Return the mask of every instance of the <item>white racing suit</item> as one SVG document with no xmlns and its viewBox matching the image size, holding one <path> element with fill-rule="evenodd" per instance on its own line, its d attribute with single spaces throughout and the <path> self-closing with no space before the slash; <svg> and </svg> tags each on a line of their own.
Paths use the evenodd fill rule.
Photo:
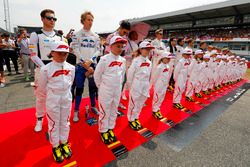
<svg viewBox="0 0 250 167">
<path fill-rule="evenodd" d="M 209 76 L 209 84 L 208 88 L 211 89 L 213 89 L 215 82 L 216 79 L 218 74 L 216 71 L 217 63 L 215 60 L 215 58 L 211 57 L 209 63 L 210 72 L 211 72 Z"/>
<path fill-rule="evenodd" d="M 152 81 L 151 82 L 154 86 L 154 93 L 153 98 L 152 111 L 154 112 L 158 112 L 156 111 L 160 110 L 160 107 L 165 97 L 167 88 L 169 84 L 170 77 L 171 77 L 169 73 L 170 71 L 170 67 L 168 64 L 160 63 L 156 68 L 152 77 Z"/>
<path fill-rule="evenodd" d="M 146 100 L 149 96 L 150 82 L 150 77 L 152 66 L 150 60 L 146 57 L 141 56 L 134 58 L 130 67 L 128 71 L 127 83 L 130 89 L 130 93 L 128 111 L 128 119 L 130 122 L 135 120 L 139 118 L 139 115 L 144 104 Z"/>
<path fill-rule="evenodd" d="M 155 39 L 150 43 L 156 48 L 152 51 L 154 52 L 152 59 L 152 65 L 153 63 L 152 67 L 155 68 L 157 66 L 159 59 L 160 54 L 164 52 L 165 50 L 166 52 L 166 47 L 164 43 L 160 40 L 158 40 L 157 38 Z"/>
<path fill-rule="evenodd" d="M 121 94 L 122 84 L 123 81 L 126 68 L 126 61 L 123 57 L 119 56 L 115 56 L 112 52 L 102 57 L 96 67 L 94 74 L 94 78 L 96 85 L 98 88 L 98 100 L 100 113 L 99 118 L 99 132 L 103 133 L 108 131 L 110 129 L 114 129 L 116 121 L 117 115 L 117 110 L 119 103 Z"/>
<path fill-rule="evenodd" d="M 179 60 L 175 67 L 174 74 L 175 86 L 173 98 L 173 103 L 180 103 L 182 96 L 182 95 L 185 90 L 188 77 L 188 69 L 190 64 L 190 60 L 188 59 L 183 58 Z"/>
<path fill-rule="evenodd" d="M 222 78 L 221 80 L 222 77 L 223 63 L 221 60 L 220 62 L 216 62 L 217 64 L 215 72 L 216 74 L 215 82 L 215 86 L 219 86 L 221 83 Z"/>
<path fill-rule="evenodd" d="M 211 83 L 211 68 L 209 68 L 209 62 L 205 62 L 205 60 L 202 64 L 201 78 L 202 84 L 202 89 L 203 91 L 207 91 L 209 87 L 209 83 Z"/>
<path fill-rule="evenodd" d="M 224 62 L 224 66 L 223 71 L 224 74 L 222 82 L 224 84 L 228 82 L 229 74 L 229 69 L 230 71 L 229 66 L 229 62 Z"/>
<path fill-rule="evenodd" d="M 188 97 L 192 97 L 193 95 L 194 89 L 195 91 L 195 93 L 199 93 L 201 90 L 202 86 L 201 81 L 201 76 L 200 78 L 202 67 L 202 63 L 199 61 L 195 59 L 193 59 L 192 58 L 191 63 L 188 70 L 188 76 L 189 76 L 187 84 L 186 95 Z"/>
<path fill-rule="evenodd" d="M 46 98 L 40 91 L 39 93 L 38 85 L 38 81 L 40 77 L 40 69 L 43 65 L 44 67 L 44 62 L 48 62 L 52 60 L 48 57 L 51 51 L 51 49 L 50 47 L 52 42 L 62 40 L 64 40 L 61 36 L 57 35 L 55 31 L 47 32 L 43 30 L 40 31 L 31 33 L 30 40 L 29 49 L 31 50 L 31 54 L 30 56 L 31 60 L 35 63 L 37 67 L 35 70 L 35 79 L 34 84 L 35 82 L 35 88 L 34 93 L 36 97 L 36 116 L 37 118 L 42 117 L 44 116 L 45 110 L 45 102 Z"/>
<path fill-rule="evenodd" d="M 242 79 L 244 76 L 246 72 L 248 67 L 247 64 L 248 63 L 245 63 L 241 62 L 240 65 L 240 78 Z"/>
<path fill-rule="evenodd" d="M 219 66 L 219 73 L 218 71 L 219 75 L 218 81 L 219 85 L 221 85 L 225 76 L 225 72 L 226 64 L 222 59 Z"/>
<path fill-rule="evenodd" d="M 68 141 L 69 131 L 69 122 L 68 122 L 70 114 L 72 102 L 71 87 L 73 83 L 74 78 L 75 74 L 75 67 L 66 62 L 59 63 L 52 61 L 52 62 L 42 67 L 40 73 L 40 77 L 38 81 L 39 86 L 38 87 L 38 91 L 42 93 L 45 96 L 47 96 L 46 101 L 46 107 L 48 123 L 48 130 L 50 138 L 50 142 L 53 147 L 59 146 L 60 142 L 63 143 Z"/>
</svg>

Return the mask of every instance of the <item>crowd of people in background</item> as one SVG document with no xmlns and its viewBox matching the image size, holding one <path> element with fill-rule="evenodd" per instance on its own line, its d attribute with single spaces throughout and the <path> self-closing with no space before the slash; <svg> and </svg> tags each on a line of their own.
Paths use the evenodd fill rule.
<svg viewBox="0 0 250 167">
<path fill-rule="evenodd" d="M 83 28 L 76 32 L 72 28 L 65 37 L 62 31 L 55 31 L 54 27 L 57 20 L 54 10 L 46 9 L 40 13 L 43 26 L 41 30 L 28 34 L 25 29 L 20 29 L 16 39 L 11 39 L 9 34 L 3 34 L 0 41 L 1 57 L 1 88 L 5 83 L 4 69 L 3 64 L 7 67 L 8 75 L 13 75 L 10 63 L 11 59 L 17 75 L 21 74 L 18 67 L 18 57 L 22 60 L 23 75 L 26 82 L 34 78 L 36 101 L 36 124 L 34 130 L 40 132 L 43 126 L 43 120 L 46 113 L 48 121 L 48 129 L 52 151 L 55 161 L 62 162 L 64 157 L 69 158 L 73 155 L 68 143 L 69 129 L 68 120 L 73 100 L 75 102 L 74 109 L 73 122 L 76 123 L 80 121 L 82 95 L 85 87 L 85 79 L 88 79 L 89 94 L 92 112 L 99 116 L 98 126 L 102 141 L 107 145 L 117 141 L 114 131 L 117 115 L 117 108 L 127 109 L 119 99 L 128 100 L 128 125 L 134 130 L 140 130 L 143 126 L 140 122 L 140 114 L 146 99 L 150 97 L 150 88 L 154 87 L 152 106 L 152 116 L 159 120 L 163 118 L 160 108 L 168 89 L 173 95 L 173 107 L 181 110 L 185 107 L 181 103 L 183 92 L 189 102 L 194 102 L 194 96 L 201 98 L 226 85 L 238 82 L 242 79 L 247 69 L 247 60 L 236 55 L 227 48 L 220 48 L 209 45 L 201 40 L 199 49 L 194 50 L 194 40 L 203 36 L 212 37 L 219 37 L 240 35 L 240 31 L 228 32 L 229 33 L 211 31 L 195 33 L 182 31 L 172 34 L 167 45 L 162 42 L 165 30 L 157 29 L 153 40 L 147 39 L 138 42 L 138 35 L 136 31 L 131 31 L 131 24 L 127 21 L 121 21 L 117 30 L 106 38 L 101 38 L 91 30 L 94 19 L 94 15 L 90 12 L 85 12 L 79 17 Z M 126 91 L 129 91 L 129 97 L 126 96 Z M 192 37 L 185 41 L 186 36 Z M 98 99 L 98 107 L 96 101 Z"/>
<path fill-rule="evenodd" d="M 224 29 L 220 29 L 216 28 L 218 29 L 196 30 L 191 30 L 175 31 L 171 32 L 171 30 L 165 37 L 165 38 L 169 38 L 173 36 L 177 38 L 191 38 L 195 40 L 199 39 L 200 40 L 212 40 L 218 38 L 228 39 L 237 38 L 250 38 L 250 29 L 248 28 L 242 28 Z"/>
</svg>

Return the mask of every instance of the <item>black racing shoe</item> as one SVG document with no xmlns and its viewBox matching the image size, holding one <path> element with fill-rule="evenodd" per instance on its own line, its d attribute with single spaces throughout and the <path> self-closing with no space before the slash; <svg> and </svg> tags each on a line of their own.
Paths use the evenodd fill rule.
<svg viewBox="0 0 250 167">
<path fill-rule="evenodd" d="M 64 157 L 68 159 L 71 158 L 72 154 L 71 148 L 70 147 L 68 143 L 68 142 L 61 144 L 61 147 L 62 153 L 64 156 Z"/>
<path fill-rule="evenodd" d="M 130 127 L 134 130 L 138 130 L 138 124 L 134 121 L 130 121 L 132 122 L 129 122 Z"/>
<path fill-rule="evenodd" d="M 110 143 L 110 139 L 109 135 L 110 137 L 108 130 L 107 132 L 101 133 L 100 133 L 102 141 L 106 144 L 110 144 L 111 142 Z"/>
<path fill-rule="evenodd" d="M 163 118 L 163 117 L 159 109 L 157 112 L 153 112 L 153 116 L 157 119 L 159 119 L 159 120 Z"/>
<path fill-rule="evenodd" d="M 110 129 L 108 130 L 109 136 L 109 140 L 112 142 L 116 142 L 117 140 L 117 139 L 112 129 Z"/>
<path fill-rule="evenodd" d="M 186 96 L 186 100 L 190 102 L 194 102 L 194 99 L 191 97 Z"/>
<path fill-rule="evenodd" d="M 179 103 L 173 103 L 173 106 L 178 109 L 183 109 L 184 107 Z"/>
<path fill-rule="evenodd" d="M 202 98 L 202 95 L 199 93 L 195 93 L 195 96 L 198 98 Z"/>
<path fill-rule="evenodd" d="M 142 129 L 142 126 L 139 120 L 137 119 L 135 119 L 135 121 L 139 130 Z"/>
<path fill-rule="evenodd" d="M 55 147 L 53 147 L 52 150 L 53 156 L 55 161 L 59 163 L 63 162 L 64 158 L 61 151 L 61 147 L 59 146 Z"/>
</svg>

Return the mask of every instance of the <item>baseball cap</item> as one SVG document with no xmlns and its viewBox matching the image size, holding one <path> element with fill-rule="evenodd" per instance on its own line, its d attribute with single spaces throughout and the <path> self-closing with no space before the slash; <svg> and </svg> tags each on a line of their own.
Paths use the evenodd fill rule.
<svg viewBox="0 0 250 167">
<path fill-rule="evenodd" d="M 60 52 L 67 52 L 68 54 L 69 50 L 69 46 L 66 42 L 62 41 L 56 41 L 52 43 L 51 44 L 51 51 Z"/>
<path fill-rule="evenodd" d="M 209 54 L 205 54 L 203 57 L 203 59 L 210 59 L 210 55 Z"/>
<path fill-rule="evenodd" d="M 112 45 L 116 43 L 122 43 L 126 44 L 127 42 L 128 41 L 120 36 L 114 36 L 110 39 L 110 43 L 108 44 Z"/>
<path fill-rule="evenodd" d="M 223 59 L 227 59 L 227 56 L 223 55 L 222 58 Z"/>
<path fill-rule="evenodd" d="M 182 54 L 186 54 L 191 55 L 193 53 L 192 50 L 193 49 L 184 49 L 182 52 Z"/>
<path fill-rule="evenodd" d="M 140 48 L 145 48 L 154 49 L 155 48 L 151 43 L 147 41 L 144 41 L 140 43 L 139 48 L 142 49 Z"/>
<path fill-rule="evenodd" d="M 200 54 L 204 54 L 204 52 L 203 51 L 199 49 L 200 50 L 196 50 L 195 53 L 195 55 Z"/>
<path fill-rule="evenodd" d="M 161 60 L 163 58 L 175 58 L 175 57 L 172 53 L 168 52 L 164 52 L 160 54 L 160 55 Z"/>
<path fill-rule="evenodd" d="M 228 51 L 230 49 L 226 48 L 223 48 L 220 50 L 224 51 Z"/>
<path fill-rule="evenodd" d="M 222 59 L 222 57 L 219 53 L 216 57 L 216 59 Z"/>
<path fill-rule="evenodd" d="M 159 33 L 163 33 L 163 29 L 157 29 L 155 32 L 156 34 Z"/>
<path fill-rule="evenodd" d="M 212 50 L 210 53 L 210 55 L 218 54 L 217 53 L 217 51 L 216 50 Z"/>
</svg>

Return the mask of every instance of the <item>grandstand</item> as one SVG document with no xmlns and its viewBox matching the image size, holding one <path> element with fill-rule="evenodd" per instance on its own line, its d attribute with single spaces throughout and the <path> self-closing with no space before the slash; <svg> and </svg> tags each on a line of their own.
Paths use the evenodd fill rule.
<svg viewBox="0 0 250 167">
<path fill-rule="evenodd" d="M 200 41 L 207 41 L 207 43 L 220 47 L 229 47 L 232 51 L 239 55 L 244 56 L 250 60 L 250 0 L 231 0 L 228 1 L 201 6 L 186 9 L 177 11 L 154 15 L 140 18 L 129 19 L 130 23 L 143 22 L 147 23 L 151 25 L 151 30 L 149 34 L 149 38 L 153 38 L 154 32 L 156 29 L 160 28 L 164 29 L 164 37 L 167 41 L 171 37 L 175 37 L 192 38 L 196 40 L 196 44 L 195 47 L 197 47 Z"/>
</svg>

